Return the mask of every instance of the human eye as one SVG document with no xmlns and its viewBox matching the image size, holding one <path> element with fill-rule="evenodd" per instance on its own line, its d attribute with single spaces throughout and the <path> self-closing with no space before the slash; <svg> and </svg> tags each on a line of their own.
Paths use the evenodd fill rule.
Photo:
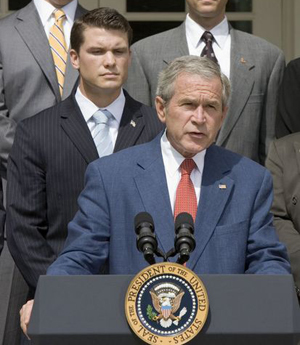
<svg viewBox="0 0 300 345">
<path fill-rule="evenodd" d="M 194 107 L 195 105 L 193 101 L 191 100 L 185 99 L 187 100 L 182 100 L 181 105 L 181 106 L 186 108 L 189 109 Z"/>
<path fill-rule="evenodd" d="M 114 52 L 115 55 L 122 55 L 126 54 L 127 50 L 123 48 L 117 48 L 119 49 L 115 49 Z"/>
<path fill-rule="evenodd" d="M 90 50 L 90 54 L 95 55 L 102 55 L 104 52 L 104 50 L 100 48 L 95 48 Z"/>
<path fill-rule="evenodd" d="M 212 102 L 207 102 L 206 106 L 208 110 L 209 109 L 217 111 L 219 108 L 219 104 L 218 102 L 210 101 Z"/>
</svg>

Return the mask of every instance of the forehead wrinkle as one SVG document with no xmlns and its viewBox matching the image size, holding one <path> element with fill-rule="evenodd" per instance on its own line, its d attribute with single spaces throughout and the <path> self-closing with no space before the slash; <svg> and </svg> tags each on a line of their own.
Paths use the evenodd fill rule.
<svg viewBox="0 0 300 345">
<path fill-rule="evenodd" d="M 178 96 L 179 101 L 183 102 L 185 101 L 198 102 L 202 102 L 204 101 L 209 102 L 215 104 L 219 104 L 222 102 L 221 95 L 220 95 L 216 92 L 210 89 L 205 89 L 201 88 L 201 90 L 197 89 L 197 90 L 193 87 L 192 91 L 185 87 L 183 92 L 179 92 L 179 98 Z"/>
</svg>

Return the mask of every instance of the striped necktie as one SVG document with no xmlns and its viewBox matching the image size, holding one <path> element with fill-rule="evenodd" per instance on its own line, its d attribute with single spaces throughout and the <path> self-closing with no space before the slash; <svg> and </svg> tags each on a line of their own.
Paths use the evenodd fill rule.
<svg viewBox="0 0 300 345">
<path fill-rule="evenodd" d="M 98 109 L 100 110 L 96 111 L 92 118 L 95 124 L 94 128 L 91 131 L 92 136 L 98 152 L 99 156 L 99 157 L 103 157 L 113 153 L 113 143 L 109 133 L 109 122 L 113 117 L 113 115 L 107 110 L 106 109 L 102 110 Z"/>
<path fill-rule="evenodd" d="M 63 29 L 63 23 L 66 17 L 64 11 L 60 9 L 56 9 L 53 13 L 55 18 L 55 21 L 49 32 L 49 42 L 52 53 L 60 92 L 61 96 L 63 94 L 63 90 L 65 74 L 67 57 L 68 52 Z"/>
</svg>

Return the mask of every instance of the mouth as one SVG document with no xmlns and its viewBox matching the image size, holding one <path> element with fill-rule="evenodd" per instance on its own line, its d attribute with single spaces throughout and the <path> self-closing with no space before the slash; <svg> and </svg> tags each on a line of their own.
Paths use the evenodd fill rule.
<svg viewBox="0 0 300 345">
<path fill-rule="evenodd" d="M 108 78 L 120 76 L 119 75 L 118 73 L 108 72 L 106 73 L 101 74 L 102 77 L 108 77 Z"/>
<path fill-rule="evenodd" d="M 192 138 L 201 139 L 205 137 L 205 134 L 202 132 L 190 132 L 189 134 Z"/>
</svg>

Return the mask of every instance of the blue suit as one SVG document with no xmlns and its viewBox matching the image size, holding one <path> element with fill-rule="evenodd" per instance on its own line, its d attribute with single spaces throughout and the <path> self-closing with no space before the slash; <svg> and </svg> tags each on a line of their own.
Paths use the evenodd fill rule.
<svg viewBox="0 0 300 345">
<path fill-rule="evenodd" d="M 89 165 L 86 174 L 85 187 L 78 200 L 79 210 L 69 226 L 69 232 L 65 247 L 58 259 L 50 266 L 47 273 L 53 275 L 76 274 L 98 274 L 105 264 L 110 274 L 134 274 L 148 265 L 142 255 L 136 248 L 136 237 L 134 229 L 134 217 L 140 212 L 145 211 L 150 213 L 154 219 L 155 231 L 160 248 L 166 252 L 174 245 L 174 219 L 172 214 L 160 145 L 160 134 L 152 142 L 134 147 L 95 161 Z M 283 274 L 290 273 L 290 267 L 285 248 L 278 240 L 272 225 L 272 216 L 269 211 L 272 201 L 272 185 L 270 173 L 261 166 L 246 158 L 213 145 L 206 151 L 200 200 L 195 225 L 196 250 L 192 253 L 187 266 L 197 273 L 226 274 L 242 273 Z"/>
</svg>

